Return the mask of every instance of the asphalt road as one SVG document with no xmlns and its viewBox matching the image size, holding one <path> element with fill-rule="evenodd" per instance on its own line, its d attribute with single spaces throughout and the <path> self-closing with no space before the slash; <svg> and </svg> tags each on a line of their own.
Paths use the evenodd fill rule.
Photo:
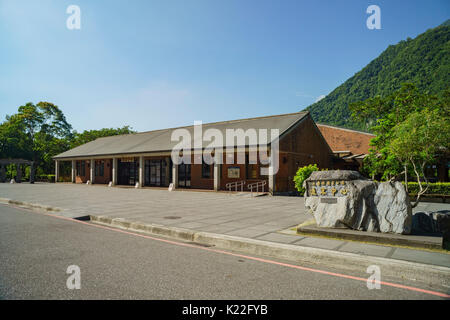
<svg viewBox="0 0 450 320">
<path fill-rule="evenodd" d="M 380 289 L 368 290 L 366 282 L 312 271 L 295 269 L 296 265 L 332 272 L 340 273 L 321 265 L 304 265 L 263 257 L 258 261 L 235 253 L 157 237 L 143 237 L 138 234 L 126 233 L 88 223 L 65 219 L 0 204 L 0 299 L 440 299 L 440 297 L 426 293 L 382 285 Z M 78 265 L 81 272 L 81 289 L 68 290 L 66 283 L 69 276 L 66 272 L 69 265 Z M 430 288 L 423 284 L 402 281 L 399 274 L 399 279 L 380 279 L 387 281 L 429 290 L 444 292 L 441 288 Z M 355 270 L 352 276 L 367 278 L 366 270 Z"/>
</svg>

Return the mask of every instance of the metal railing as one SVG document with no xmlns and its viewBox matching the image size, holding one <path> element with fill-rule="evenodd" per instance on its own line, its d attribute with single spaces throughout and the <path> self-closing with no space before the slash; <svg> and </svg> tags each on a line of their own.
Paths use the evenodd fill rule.
<svg viewBox="0 0 450 320">
<path fill-rule="evenodd" d="M 266 183 L 268 182 L 266 180 L 262 180 L 254 183 L 248 184 L 247 187 L 253 195 L 254 189 L 256 189 L 255 193 L 264 192 Z M 258 190 L 262 189 L 261 190 L 261 191 Z"/>
<path fill-rule="evenodd" d="M 233 191 L 237 192 L 239 187 L 240 187 L 240 191 L 243 192 L 244 188 L 245 181 L 234 181 L 236 182 L 231 182 L 226 184 L 226 188 L 228 191 L 232 191 L 233 187 L 235 190 Z"/>
</svg>

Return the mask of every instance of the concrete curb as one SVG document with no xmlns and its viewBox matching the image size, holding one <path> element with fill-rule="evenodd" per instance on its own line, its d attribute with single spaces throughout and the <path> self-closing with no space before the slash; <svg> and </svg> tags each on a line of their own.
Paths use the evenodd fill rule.
<svg viewBox="0 0 450 320">
<path fill-rule="evenodd" d="M 186 241 L 191 241 L 200 244 L 214 246 L 221 249 L 236 251 L 249 254 L 266 256 L 299 262 L 303 262 L 315 264 L 324 264 L 330 267 L 348 270 L 360 269 L 364 274 L 368 266 L 375 265 L 380 267 L 383 277 L 395 276 L 418 281 L 437 286 L 450 285 L 450 268 L 445 267 L 379 257 L 367 256 L 353 253 L 339 252 L 331 250 L 277 243 L 260 240 L 217 234 L 173 227 L 129 221 L 121 218 L 112 218 L 105 216 L 97 216 L 91 215 L 91 221 L 97 223 L 131 231 L 143 232 L 156 235 L 160 235 Z"/>
<path fill-rule="evenodd" d="M 415 248 L 434 249 L 443 249 L 441 237 L 438 241 L 431 241 L 428 239 L 409 239 L 402 235 L 392 235 L 376 234 L 371 232 L 367 232 L 344 229 L 344 230 L 328 228 L 319 228 L 314 225 L 310 225 L 306 226 L 299 226 L 297 229 L 297 233 L 303 235 L 331 237 L 337 239 L 376 243 L 381 245 L 385 244 L 390 245 L 406 246 Z"/>
<path fill-rule="evenodd" d="M 63 210 L 62 209 L 54 207 L 47 206 L 39 204 L 26 202 L 4 198 L 0 198 L 0 203 L 6 204 L 10 204 L 14 205 L 28 208 L 33 209 L 37 209 L 47 211 L 59 212 Z"/>
</svg>

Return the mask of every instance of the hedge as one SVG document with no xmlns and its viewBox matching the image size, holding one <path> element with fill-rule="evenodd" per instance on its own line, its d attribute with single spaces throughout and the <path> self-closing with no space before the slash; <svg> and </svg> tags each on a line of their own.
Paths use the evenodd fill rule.
<svg viewBox="0 0 450 320">
<path fill-rule="evenodd" d="M 54 182 L 55 180 L 55 175 L 53 174 L 43 174 L 41 175 L 36 175 L 35 179 L 36 181 L 45 182 Z"/>
<path fill-rule="evenodd" d="M 428 189 L 425 194 L 442 195 L 450 195 L 450 182 L 440 182 L 436 183 L 429 183 L 428 188 Z M 417 194 L 420 190 L 419 186 L 417 182 L 408 182 L 408 193 L 411 194 Z M 425 183 L 422 183 L 422 187 L 424 188 L 426 187 Z"/>
</svg>

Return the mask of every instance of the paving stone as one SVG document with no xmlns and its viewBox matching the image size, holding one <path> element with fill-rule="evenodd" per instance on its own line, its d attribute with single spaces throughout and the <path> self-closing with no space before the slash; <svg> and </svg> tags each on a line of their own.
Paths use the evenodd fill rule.
<svg viewBox="0 0 450 320">
<path fill-rule="evenodd" d="M 231 231 L 236 230 L 234 227 L 228 227 L 220 225 L 208 225 L 210 226 L 201 227 L 197 230 L 200 231 L 201 231 L 213 233 L 224 234 Z"/>
<path fill-rule="evenodd" d="M 262 235 L 267 233 L 266 231 L 247 229 L 239 229 L 233 231 L 227 232 L 224 234 L 235 236 L 250 238 L 255 238 Z"/>
<path fill-rule="evenodd" d="M 313 247 L 325 249 L 335 250 L 338 247 L 345 243 L 345 241 L 330 239 L 311 237 L 306 237 L 302 239 L 293 243 L 293 244 L 297 245 Z"/>
<path fill-rule="evenodd" d="M 198 222 L 188 222 L 186 223 L 182 223 L 177 225 L 177 227 L 191 229 L 197 229 L 203 227 L 208 226 L 209 225 L 204 223 Z"/>
<path fill-rule="evenodd" d="M 259 237 L 257 237 L 258 240 L 262 240 L 275 242 L 286 243 L 291 243 L 299 240 L 303 238 L 304 237 L 293 235 L 288 235 L 277 233 L 268 233 L 270 234 L 263 235 Z"/>
<path fill-rule="evenodd" d="M 418 262 L 426 264 L 440 265 L 441 266 L 450 267 L 450 254 L 433 252 L 418 250 L 402 248 L 396 248 L 393 254 L 392 254 L 391 258 L 404 260 Z"/>
<path fill-rule="evenodd" d="M 386 257 L 388 253 L 392 250 L 392 247 L 385 246 L 373 245 L 368 244 L 349 241 L 341 247 L 340 246 L 339 251 L 354 253 L 365 255 L 373 256 Z"/>
</svg>

